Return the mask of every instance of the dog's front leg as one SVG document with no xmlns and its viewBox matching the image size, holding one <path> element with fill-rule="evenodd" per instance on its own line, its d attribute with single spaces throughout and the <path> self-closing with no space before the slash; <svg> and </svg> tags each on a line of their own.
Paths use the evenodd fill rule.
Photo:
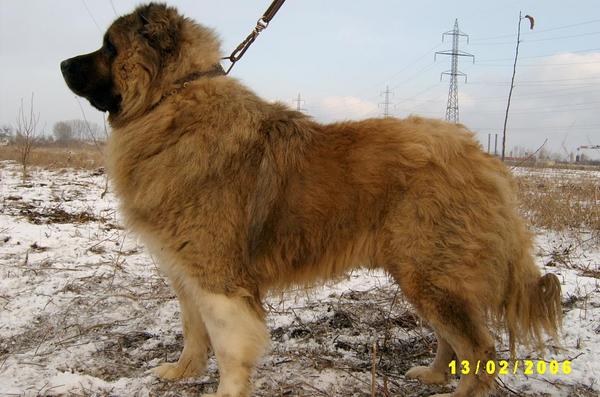
<svg viewBox="0 0 600 397">
<path fill-rule="evenodd" d="M 204 324 L 198 304 L 195 300 L 194 291 L 183 285 L 172 278 L 172 285 L 176 293 L 180 305 L 184 342 L 184 347 L 177 363 L 164 363 L 153 369 L 154 374 L 163 379 L 168 380 L 174 380 L 184 378 L 201 376 L 206 368 L 208 358 L 209 340 L 205 325 Z"/>
<path fill-rule="evenodd" d="M 199 294 L 199 304 L 201 311 L 217 361 L 220 374 L 220 381 L 216 394 L 206 394 L 202 397 L 250 397 L 251 389 L 250 378 L 256 363 L 263 353 L 269 341 L 269 335 L 263 318 L 249 303 L 248 298 L 242 297 L 231 297 L 221 294 L 215 294 L 202 291 Z"/>
</svg>

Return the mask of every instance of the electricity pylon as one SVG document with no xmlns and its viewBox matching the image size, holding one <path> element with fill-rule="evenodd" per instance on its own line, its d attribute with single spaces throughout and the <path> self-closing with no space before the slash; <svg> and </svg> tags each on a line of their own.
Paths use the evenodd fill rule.
<svg viewBox="0 0 600 397">
<path fill-rule="evenodd" d="M 474 62 L 474 55 L 463 51 L 459 50 L 459 41 L 460 37 L 466 37 L 468 42 L 468 35 L 467 35 L 459 30 L 458 21 L 456 18 L 453 29 L 442 34 L 442 41 L 443 43 L 445 35 L 452 36 L 453 45 L 451 50 L 439 51 L 434 54 L 434 61 L 438 54 L 443 55 L 448 55 L 452 56 L 451 61 L 451 69 L 442 73 L 440 77 L 440 82 L 445 74 L 450 76 L 450 82 L 445 120 L 458 124 L 459 120 L 458 87 L 457 76 L 464 77 L 467 82 L 467 75 L 458 70 L 458 61 L 459 57 L 472 57 Z"/>
<path fill-rule="evenodd" d="M 296 103 L 296 110 L 300 112 L 305 111 L 307 110 L 302 107 L 302 106 L 305 102 L 302 98 L 300 92 L 295 100 L 292 101 Z"/>
<path fill-rule="evenodd" d="M 390 95 L 394 94 L 390 91 L 389 86 L 386 86 L 386 90 L 381 93 L 384 97 L 384 102 L 380 103 L 379 106 L 384 108 L 383 109 L 383 117 L 386 118 L 390 117 L 390 106 L 391 104 L 390 99 Z"/>
</svg>

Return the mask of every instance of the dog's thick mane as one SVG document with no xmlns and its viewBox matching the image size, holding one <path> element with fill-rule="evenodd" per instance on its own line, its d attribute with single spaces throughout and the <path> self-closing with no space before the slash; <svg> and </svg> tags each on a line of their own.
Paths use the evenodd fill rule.
<svg viewBox="0 0 600 397">
<path fill-rule="evenodd" d="M 131 14 L 119 18 L 110 26 L 108 34 L 114 36 L 119 44 L 130 47 L 134 41 L 136 47 L 142 47 L 133 52 L 127 51 L 120 55 L 120 69 L 114 73 L 114 78 L 123 100 L 123 105 L 118 113 L 109 115 L 111 123 L 116 126 L 123 126 L 142 116 L 149 111 L 176 87 L 178 82 L 193 74 L 210 71 L 218 64 L 221 58 L 220 41 L 214 31 L 180 15 L 177 10 L 162 3 L 151 3 L 139 7 Z M 137 35 L 144 37 L 144 41 L 135 40 Z M 136 33 L 131 34 L 132 26 Z"/>
</svg>

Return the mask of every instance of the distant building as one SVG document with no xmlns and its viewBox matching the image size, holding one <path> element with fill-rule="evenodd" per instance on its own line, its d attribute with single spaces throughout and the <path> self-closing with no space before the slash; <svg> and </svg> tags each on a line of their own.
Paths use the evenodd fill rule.
<svg viewBox="0 0 600 397">
<path fill-rule="evenodd" d="M 8 146 L 10 143 L 12 139 L 12 137 L 10 134 L 2 132 L 0 132 L 0 146 Z"/>
</svg>

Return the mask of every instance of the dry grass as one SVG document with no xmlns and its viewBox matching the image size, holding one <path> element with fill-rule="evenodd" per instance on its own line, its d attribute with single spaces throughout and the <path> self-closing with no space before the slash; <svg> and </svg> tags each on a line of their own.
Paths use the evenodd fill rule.
<svg viewBox="0 0 600 397">
<path fill-rule="evenodd" d="M 70 168 L 83 169 L 95 169 L 104 166 L 104 160 L 103 149 L 95 146 L 86 145 L 84 146 L 62 147 L 33 147 L 30 154 L 29 165 L 50 169 Z M 0 146 L 0 161 L 5 160 L 10 160 L 19 162 L 19 152 L 17 146 Z"/>
<path fill-rule="evenodd" d="M 518 192 L 522 211 L 528 219 L 532 225 L 548 230 L 560 232 L 590 232 L 595 239 L 600 239 L 600 179 L 592 175 L 586 176 L 576 176 L 558 173 L 548 176 L 543 173 L 533 173 L 528 175 L 524 175 L 517 178 L 519 188 Z"/>
</svg>

